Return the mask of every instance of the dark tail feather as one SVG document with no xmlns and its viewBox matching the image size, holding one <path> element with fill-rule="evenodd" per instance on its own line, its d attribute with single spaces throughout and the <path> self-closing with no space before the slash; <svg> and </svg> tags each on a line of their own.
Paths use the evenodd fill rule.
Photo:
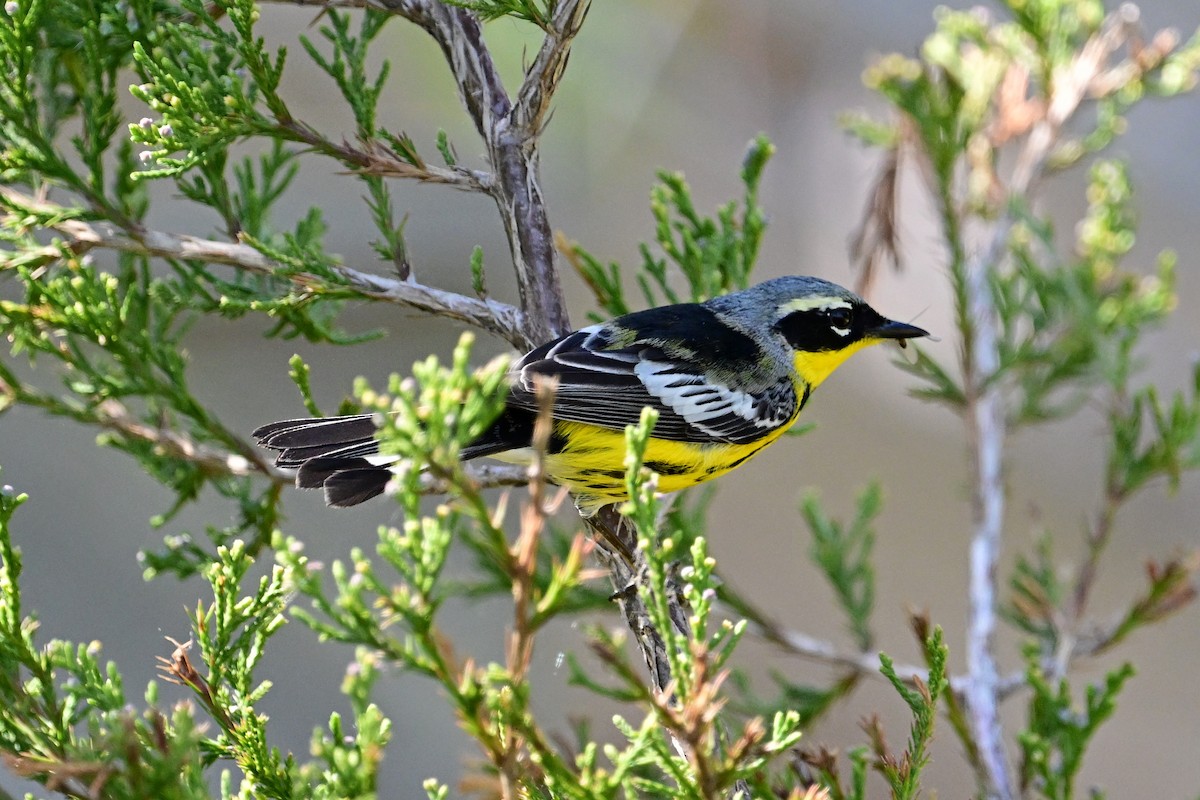
<svg viewBox="0 0 1200 800">
<path fill-rule="evenodd" d="M 307 489 L 324 488 L 327 505 L 338 507 L 356 505 L 382 493 L 393 473 L 387 467 L 367 459 L 378 454 L 374 414 L 335 417 L 283 420 L 259 427 L 252 434 L 261 446 L 278 451 L 275 464 L 282 468 L 297 469 L 296 486 Z M 528 446 L 532 436 L 534 413 L 527 410 L 510 407 L 476 440 L 462 449 L 461 457 L 466 460 Z M 551 451 L 559 445 L 552 438 Z"/>
<path fill-rule="evenodd" d="M 350 470 L 373 469 L 387 469 L 372 465 L 364 459 L 316 458 L 305 462 L 299 467 L 296 477 L 296 484 L 298 488 L 307 489 L 314 489 L 321 488 L 327 479 L 339 472 Z"/>
<path fill-rule="evenodd" d="M 339 417 L 287 420 L 264 425 L 252 433 L 260 445 L 279 452 L 274 463 L 282 468 L 298 468 L 314 460 L 337 459 L 348 462 L 344 468 L 361 466 L 353 462 L 378 454 L 378 445 L 374 437 L 376 429 L 372 415 L 356 415 Z"/>
<path fill-rule="evenodd" d="M 372 414 L 339 417 L 285 420 L 268 424 L 256 429 L 252 434 L 260 445 L 279 452 L 274 463 L 279 467 L 297 469 L 296 483 L 298 487 L 307 489 L 324 488 L 327 505 L 338 507 L 352 506 L 381 494 L 392 474 L 386 466 L 371 463 L 366 457 L 378 455 L 378 445 L 374 438 L 376 427 Z"/>
<path fill-rule="evenodd" d="M 275 465 L 283 468 L 297 468 L 310 461 L 320 459 L 360 460 L 367 457 L 377 455 L 379 451 L 377 442 L 372 438 L 363 440 L 357 440 L 339 444 L 317 445 L 302 447 L 291 447 L 283 450 L 277 455 Z"/>
<path fill-rule="evenodd" d="M 325 478 L 323 482 L 326 504 L 332 507 L 346 507 L 358 504 L 382 494 L 392 476 L 391 472 L 384 468 L 369 467 L 340 470 Z"/>
<path fill-rule="evenodd" d="M 285 450 L 295 448 L 339 448 L 351 443 L 357 443 L 373 439 L 377 427 L 371 414 L 334 417 L 285 420 L 264 425 L 253 431 L 252 435 L 260 445 L 276 450 Z"/>
</svg>

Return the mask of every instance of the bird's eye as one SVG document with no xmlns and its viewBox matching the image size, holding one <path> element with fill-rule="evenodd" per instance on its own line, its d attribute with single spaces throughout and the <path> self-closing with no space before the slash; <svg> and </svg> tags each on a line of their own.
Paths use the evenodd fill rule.
<svg viewBox="0 0 1200 800">
<path fill-rule="evenodd" d="M 832 328 L 839 329 L 848 332 L 852 325 L 852 309 L 844 307 L 837 307 L 824 309 L 824 315 Z"/>
</svg>

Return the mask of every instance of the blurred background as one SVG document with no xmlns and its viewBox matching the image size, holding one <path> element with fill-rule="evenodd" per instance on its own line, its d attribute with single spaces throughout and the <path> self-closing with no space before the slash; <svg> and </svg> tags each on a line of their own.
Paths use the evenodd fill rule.
<svg viewBox="0 0 1200 800">
<path fill-rule="evenodd" d="M 764 131 L 779 149 L 764 179 L 762 202 L 771 217 L 757 277 L 805 272 L 852 284 L 847 252 L 878 158 L 841 133 L 835 119 L 843 109 L 883 109 L 860 84 L 860 73 L 878 54 L 914 53 L 933 24 L 929 0 L 846 0 L 841 3 L 697 0 L 652 2 L 596 1 L 577 44 L 544 142 L 542 173 L 553 225 L 603 259 L 635 265 L 638 243 L 654 235 L 647 201 L 657 168 L 684 171 L 703 210 L 739 196 L 739 163 L 748 140 Z M 907 395 L 912 382 L 890 363 L 896 351 L 879 347 L 853 359 L 817 393 L 805 412 L 816 431 L 776 447 L 718 483 L 709 539 L 726 579 L 794 628 L 850 645 L 829 591 L 806 558 L 808 536 L 795 509 L 804 491 L 817 490 L 833 515 L 851 514 L 854 496 L 874 478 L 887 492 L 877 546 L 877 644 L 902 662 L 919 658 L 905 621 L 908 608 L 924 608 L 946 629 L 955 671 L 962 671 L 968 531 L 963 433 L 956 419 Z M 209 594 L 202 582 L 143 581 L 135 553 L 159 545 L 164 535 L 225 523 L 230 509 L 209 497 L 162 531 L 147 522 L 169 505 L 169 496 L 121 454 L 95 448 L 95 431 L 19 408 L 0 418 L 0 480 L 32 495 L 15 520 L 15 537 L 25 553 L 25 596 L 46 637 L 99 641 L 124 672 L 131 699 L 155 674 L 155 657 L 171 652 L 163 637 L 188 638 L 185 609 Z M 296 351 L 311 363 L 317 402 L 332 409 L 360 374 L 378 385 L 429 353 L 448 355 L 460 328 L 391 307 L 360 305 L 347 308 L 341 320 L 348 330 L 387 329 L 386 339 L 343 351 L 264 339 L 266 320 L 203 321 L 189 343 L 193 389 L 236 430 L 304 412 L 285 362 Z M 1103 785 L 1113 797 L 1195 797 L 1200 783 L 1200 695 L 1193 678 L 1200 655 L 1200 609 L 1193 608 L 1134 638 L 1111 659 L 1084 666 L 1076 678 L 1097 681 L 1119 660 L 1132 659 L 1140 670 L 1084 762 L 1083 785 Z M 1163 247 L 1179 251 L 1179 313 L 1147 342 L 1145 377 L 1169 391 L 1184 387 L 1200 341 L 1200 159 L 1200 98 L 1172 102 L 1149 101 L 1136 108 L 1115 151 L 1130 157 L 1142 227 L 1130 265 L 1149 270 Z M 1078 555 L 1081 528 L 1100 496 L 1104 452 L 1099 418 L 1086 411 L 1070 422 L 1026 431 L 1010 442 L 1007 564 L 1045 528 L 1066 562 Z M 490 200 L 440 188 L 396 182 L 397 210 L 411 214 L 406 228 L 417 277 L 425 283 L 465 290 L 471 248 L 483 246 L 492 294 L 513 300 L 506 243 Z M 380 788 L 382 797 L 420 797 L 426 776 L 452 783 L 477 756 L 428 682 L 393 674 L 382 679 L 376 697 L 396 728 Z M 387 28 L 375 53 L 394 62 L 381 120 L 432 154 L 436 129 L 446 128 L 463 161 L 477 160 L 482 149 L 460 106 L 439 51 L 421 32 L 399 21 Z M 274 639 L 258 675 L 275 683 L 264 705 L 276 746 L 305 756 L 312 729 L 346 706 L 337 691 L 350 649 L 316 645 L 315 635 L 297 623 Z M 1200 545 L 1200 482 L 1193 477 L 1173 497 L 1157 487 L 1127 507 L 1102 572 L 1094 611 L 1115 615 L 1143 586 L 1144 562 Z M 930 347 L 951 360 L 955 341 L 935 221 L 910 175 L 901 217 L 906 270 L 882 276 L 870 299 L 883 314 L 918 323 L 944 338 Z M 316 203 L 331 227 L 327 248 L 358 269 L 380 269 L 368 244 L 374 236 L 359 185 L 329 162 L 310 157 L 276 223 L 285 229 Z M 267 5 L 260 23 L 270 42 L 293 50 L 283 88 L 296 114 L 334 137 L 354 128 L 331 83 L 300 55 L 296 35 L 315 37 L 313 10 Z M 305 539 L 312 558 L 327 561 L 375 544 L 377 525 L 396 521 L 389 502 L 377 502 L 347 511 L 327 511 L 315 493 L 288 496 L 286 530 Z M 565 626 L 539 640 L 535 681 L 547 721 L 593 712 L 595 733 L 611 737 L 611 707 L 585 711 L 586 695 L 568 686 L 558 655 L 584 649 L 581 631 Z M 806 733 L 805 744 L 846 748 L 864 742 L 857 720 L 878 710 L 896 747 L 907 736 L 908 712 L 890 688 L 870 680 L 852 699 Z M 448 608 L 446 619 L 463 656 L 501 659 L 506 603 Z M 943 798 L 966 797 L 974 786 L 955 739 L 943 723 L 926 785 Z M 762 687 L 773 670 L 794 679 L 829 680 L 829 671 L 747 641 L 740 662 Z M 536 42 L 521 25 L 501 20 L 486 29 L 511 89 Z M 216 237 L 218 225 L 161 185 L 151 226 Z M 1175 26 L 1187 37 L 1200 23 L 1196 0 L 1150 0 L 1141 8 L 1147 29 Z M 1069 228 L 1084 206 L 1080 170 L 1046 186 L 1045 201 Z M 563 276 L 575 324 L 595 307 L 577 276 Z M 1018 668 L 1012 635 L 1001 635 L 1001 671 Z M 1010 731 L 1024 719 L 1020 696 L 1004 707 Z M 503 350 L 502 342 L 481 341 L 479 359 Z M 181 688 L 167 686 L 165 702 L 186 696 Z M 130 121 L 146 113 L 131 100 Z"/>
</svg>

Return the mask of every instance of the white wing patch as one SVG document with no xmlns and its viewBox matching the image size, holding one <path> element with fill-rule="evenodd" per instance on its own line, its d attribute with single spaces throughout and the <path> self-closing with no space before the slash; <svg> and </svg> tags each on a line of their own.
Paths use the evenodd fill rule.
<svg viewBox="0 0 1200 800">
<path fill-rule="evenodd" d="M 758 399 L 754 395 L 706 380 L 703 376 L 678 372 L 678 364 L 645 360 L 635 365 L 634 371 L 649 393 L 692 425 L 714 436 L 723 436 L 722 426 L 715 427 L 705 424 L 713 421 L 733 417 L 752 423 L 757 428 L 774 428 L 779 424 L 774 415 L 760 416 Z"/>
<path fill-rule="evenodd" d="M 554 361 L 562 365 L 598 372 L 620 375 L 629 373 L 629 364 L 636 364 L 639 360 L 637 354 L 624 351 L 569 351 L 552 355 Z"/>
</svg>

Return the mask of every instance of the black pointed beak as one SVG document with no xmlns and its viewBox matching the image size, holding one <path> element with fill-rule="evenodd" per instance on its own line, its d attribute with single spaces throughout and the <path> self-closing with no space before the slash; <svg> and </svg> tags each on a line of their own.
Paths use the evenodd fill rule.
<svg viewBox="0 0 1200 800">
<path fill-rule="evenodd" d="M 927 331 L 919 327 L 903 322 L 883 319 L 880 323 L 867 330 L 865 335 L 869 338 L 898 340 L 899 346 L 904 347 L 907 339 L 925 337 L 930 335 Z"/>
</svg>

